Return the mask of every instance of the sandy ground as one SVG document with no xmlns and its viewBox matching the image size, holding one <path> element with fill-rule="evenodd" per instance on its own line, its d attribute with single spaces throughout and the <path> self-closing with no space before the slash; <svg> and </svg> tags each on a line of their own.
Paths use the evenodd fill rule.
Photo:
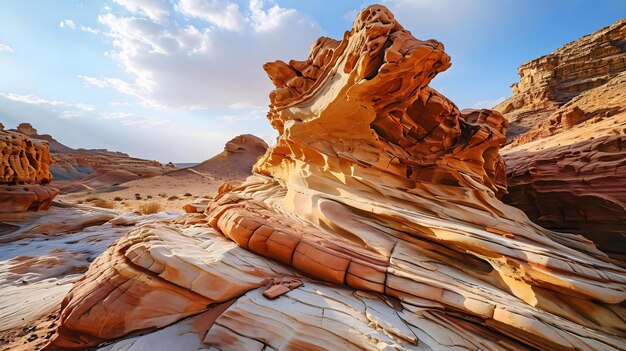
<svg viewBox="0 0 626 351">
<path fill-rule="evenodd" d="M 24 325 L 0 332 L 0 351 L 22 351 L 41 350 L 46 344 L 55 331 L 55 329 L 59 316 L 59 307 L 34 320 Z"/>
<path fill-rule="evenodd" d="M 211 199 L 216 193 L 219 186 L 229 179 L 211 176 L 191 170 L 180 170 L 158 176 L 134 180 L 114 186 L 63 195 L 59 195 L 58 199 L 66 202 L 98 206 L 108 206 L 113 209 L 123 211 L 139 211 L 141 205 L 153 202 L 159 203 L 163 211 L 176 211 L 181 212 L 184 205 L 205 198 Z"/>
</svg>

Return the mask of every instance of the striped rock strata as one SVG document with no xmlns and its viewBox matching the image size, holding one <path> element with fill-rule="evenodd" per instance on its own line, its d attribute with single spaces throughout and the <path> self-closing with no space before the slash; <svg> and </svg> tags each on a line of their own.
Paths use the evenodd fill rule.
<svg viewBox="0 0 626 351">
<path fill-rule="evenodd" d="M 21 212 L 29 210 L 40 210 L 48 208 L 58 191 L 45 185 L 51 181 L 52 176 L 48 169 L 51 162 L 48 144 L 42 141 L 33 140 L 23 134 L 11 131 L 6 131 L 1 128 L 0 133 L 0 213 L 15 212 Z"/>
<path fill-rule="evenodd" d="M 535 222 L 550 229 L 584 235 L 598 245 L 600 249 L 622 262 L 626 262 L 626 28 L 626 18 L 571 43 L 542 58 L 528 62 L 520 67 L 520 84 L 524 93 L 514 88 L 513 97 L 497 107 L 518 133 L 512 136 L 502 153 L 507 165 L 507 179 L 509 194 L 503 198 L 505 202 L 521 209 Z M 535 65 L 544 60 L 556 62 L 549 80 L 535 79 L 540 71 Z M 537 100 L 529 99 L 533 92 L 547 91 L 542 104 L 537 105 Z M 535 66 L 535 74 L 526 73 Z"/>
<path fill-rule="evenodd" d="M 99 257 L 63 301 L 60 326 L 48 349 L 77 349 L 99 346 L 104 350 L 176 349 L 183 350 L 559 350 L 625 350 L 626 272 L 581 236 L 553 233 L 532 223 L 521 211 L 500 202 L 497 196 L 506 191 L 503 164 L 498 154 L 507 123 L 497 111 L 462 111 L 427 83 L 451 64 L 441 42 L 417 40 L 396 21 L 384 6 L 371 6 L 362 11 L 342 41 L 319 38 L 306 61 L 275 62 L 264 65 L 276 88 L 271 94 L 270 121 L 280 134 L 276 144 L 254 165 L 255 175 L 240 184 L 224 184 L 204 214 L 191 214 L 173 221 L 149 224 L 128 233 Z M 270 301 L 261 294 L 274 280 L 300 280 L 304 285 Z"/>
</svg>

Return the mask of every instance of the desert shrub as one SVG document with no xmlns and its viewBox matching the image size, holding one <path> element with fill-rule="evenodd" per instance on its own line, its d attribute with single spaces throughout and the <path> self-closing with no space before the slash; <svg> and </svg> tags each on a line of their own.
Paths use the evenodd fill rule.
<svg viewBox="0 0 626 351">
<path fill-rule="evenodd" d="M 190 193 L 185 193 L 184 195 L 185 197 L 189 197 L 194 196 Z"/>
<path fill-rule="evenodd" d="M 154 202 L 147 202 L 139 205 L 138 211 L 145 215 L 150 214 L 157 213 L 161 211 L 163 207 L 160 203 L 156 202 L 152 201 Z"/>
<path fill-rule="evenodd" d="M 148 195 L 147 197 L 148 199 L 152 199 L 152 195 Z"/>
<path fill-rule="evenodd" d="M 166 200 L 170 201 L 177 200 L 178 198 L 178 196 L 174 195 L 172 196 L 171 196 Z"/>
<path fill-rule="evenodd" d="M 120 197 L 116 197 L 115 196 L 114 201 L 122 201 L 122 198 Z"/>
<path fill-rule="evenodd" d="M 167 194 L 165 193 L 160 193 L 157 195 L 163 198 L 167 197 Z"/>
<path fill-rule="evenodd" d="M 90 202 L 101 201 L 102 199 L 98 197 L 89 197 L 85 199 L 85 202 Z"/>
<path fill-rule="evenodd" d="M 91 204 L 96 207 L 111 209 L 115 208 L 115 204 L 111 202 L 104 200 L 100 200 L 102 199 L 91 202 L 93 203 Z"/>
<path fill-rule="evenodd" d="M 83 200 L 79 200 L 78 202 L 77 200 L 77 204 L 82 204 L 85 202 Z"/>
<path fill-rule="evenodd" d="M 136 195 L 135 193 L 135 199 L 137 200 L 141 200 L 142 199 L 141 195 L 137 193 Z"/>
</svg>

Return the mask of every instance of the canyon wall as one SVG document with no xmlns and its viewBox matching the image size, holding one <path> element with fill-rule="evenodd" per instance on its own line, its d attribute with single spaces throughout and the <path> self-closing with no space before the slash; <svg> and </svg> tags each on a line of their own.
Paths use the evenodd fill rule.
<svg viewBox="0 0 626 351">
<path fill-rule="evenodd" d="M 513 132 L 503 150 L 506 162 L 509 193 L 502 200 L 521 209 L 535 222 L 550 229 L 581 234 L 591 239 L 603 250 L 622 262 L 626 260 L 626 159 L 626 18 L 598 31 L 566 45 L 550 54 L 519 66 L 520 82 L 513 86 L 513 97 L 496 107 L 508 119 Z"/>
</svg>

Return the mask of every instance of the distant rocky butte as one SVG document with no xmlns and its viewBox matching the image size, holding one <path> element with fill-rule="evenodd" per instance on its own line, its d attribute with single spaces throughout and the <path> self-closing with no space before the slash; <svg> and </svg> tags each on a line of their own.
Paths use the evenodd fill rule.
<svg viewBox="0 0 626 351">
<path fill-rule="evenodd" d="M 58 190 L 46 185 L 53 179 L 49 169 L 51 159 L 47 142 L 32 139 L 22 134 L 4 130 L 4 126 L 0 123 L 0 213 L 8 213 L 47 209 L 50 205 L 54 197 L 58 194 Z"/>
<path fill-rule="evenodd" d="M 266 152 L 268 145 L 260 138 L 250 134 L 244 134 L 235 137 L 226 143 L 223 152 L 191 168 L 199 172 L 221 176 L 235 177 L 239 176 L 244 178 L 251 174 L 252 164 L 256 163 L 257 159 Z"/>
<path fill-rule="evenodd" d="M 507 123 L 500 113 L 487 110 L 460 111 L 450 100 L 427 85 L 451 64 L 441 42 L 416 40 L 385 7 L 376 5 L 365 8 L 341 41 L 323 37 L 313 44 L 308 60 L 270 63 L 263 66 L 276 87 L 270 95 L 271 103 L 268 119 L 280 135 L 276 143 L 254 166 L 256 174 L 240 184 L 224 184 L 205 213 L 187 215 L 174 220 L 149 223 L 129 232 L 97 258 L 63 301 L 59 327 L 47 349 L 79 349 L 107 343 L 103 350 L 133 349 L 308 350 L 614 350 L 625 348 L 624 301 L 626 297 L 626 271 L 614 264 L 589 241 L 577 235 L 553 233 L 531 222 L 522 212 L 499 201 L 497 195 L 505 192 L 504 168 L 499 154 Z"/>
<path fill-rule="evenodd" d="M 158 175 L 177 169 L 173 164 L 163 165 L 156 161 L 131 157 L 124 153 L 111 151 L 104 149 L 73 149 L 61 143 L 48 134 L 41 135 L 28 123 L 23 123 L 18 126 L 16 131 L 37 140 L 46 140 L 49 144 L 53 162 L 50 167 L 50 171 L 63 192 L 71 192 L 89 189 L 105 187 L 144 177 Z"/>
<path fill-rule="evenodd" d="M 524 64 L 520 68 L 520 82 L 513 86 L 513 96 L 495 108 L 509 120 L 509 131 L 514 130 L 507 146 L 503 149 L 506 162 L 509 193 L 503 201 L 522 209 L 534 221 L 551 229 L 581 234 L 593 240 L 603 251 L 626 263 L 626 18 L 614 24 L 566 45 L 552 53 Z"/>
</svg>

